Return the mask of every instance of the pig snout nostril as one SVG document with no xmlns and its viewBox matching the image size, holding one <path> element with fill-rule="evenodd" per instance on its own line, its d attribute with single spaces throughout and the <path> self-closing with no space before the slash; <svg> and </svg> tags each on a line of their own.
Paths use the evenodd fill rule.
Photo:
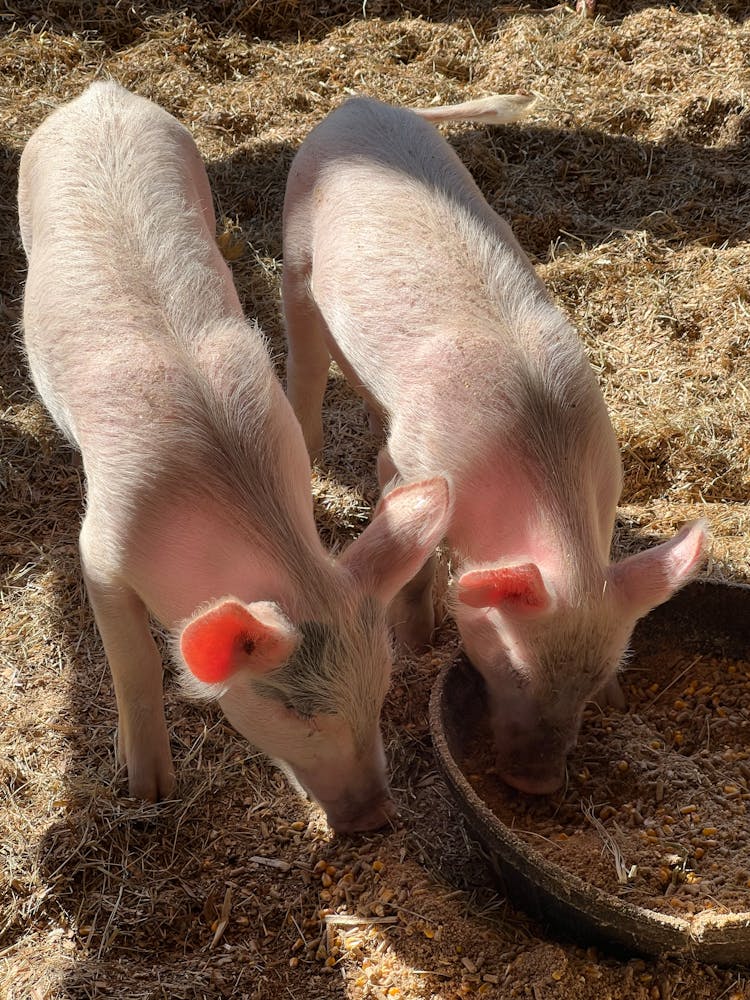
<svg viewBox="0 0 750 1000">
<path fill-rule="evenodd" d="M 393 826 L 398 815 L 397 808 L 392 798 L 388 797 L 374 803 L 370 803 L 355 812 L 350 812 L 345 815 L 329 816 L 329 822 L 337 834 L 350 834 L 377 830 L 389 825 Z"/>
<path fill-rule="evenodd" d="M 563 783 L 563 774 L 545 775 L 547 776 L 506 773 L 501 775 L 502 779 L 509 785 L 517 790 L 527 794 L 538 795 L 552 794 L 560 789 Z"/>
</svg>

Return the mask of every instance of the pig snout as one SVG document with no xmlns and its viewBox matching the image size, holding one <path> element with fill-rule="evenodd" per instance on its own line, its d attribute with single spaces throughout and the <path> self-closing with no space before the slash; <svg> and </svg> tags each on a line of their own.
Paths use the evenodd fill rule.
<svg viewBox="0 0 750 1000">
<path fill-rule="evenodd" d="M 539 795 L 551 794 L 558 790 L 563 784 L 565 772 L 565 757 L 556 759 L 548 759 L 526 760 L 521 764 L 509 764 L 504 760 L 498 759 L 497 766 L 498 773 L 504 782 L 517 790 L 528 794 Z"/>
<path fill-rule="evenodd" d="M 495 733 L 497 773 L 506 784 L 525 793 L 539 795 L 550 794 L 558 790 L 564 782 L 567 755 L 575 741 L 575 735 L 566 736 L 540 722 L 532 732 L 519 731 L 513 726 L 496 726 Z"/>
<path fill-rule="evenodd" d="M 397 812 L 388 784 L 386 760 L 379 732 L 368 749 L 348 757 L 343 747 L 336 763 L 330 758 L 313 768 L 306 766 L 285 769 L 310 798 L 316 801 L 324 811 L 329 825 L 338 835 L 376 830 L 389 824 L 395 819 Z"/>
<path fill-rule="evenodd" d="M 388 792 L 384 794 L 379 794 L 365 802 L 352 803 L 351 801 L 338 803 L 322 804 L 326 812 L 328 823 L 337 834 L 350 834 L 377 830 L 395 821 L 397 814 L 396 805 Z"/>
<path fill-rule="evenodd" d="M 320 795 L 320 789 L 315 789 L 315 782 L 302 781 L 302 786 L 309 797 L 317 801 L 326 814 L 328 824 L 338 834 L 349 834 L 377 830 L 393 822 L 397 815 L 397 809 L 391 796 L 384 770 L 382 774 L 374 775 L 372 780 L 358 781 L 356 789 L 352 786 L 348 787 L 341 793 L 333 795 Z M 301 775 L 296 774 L 298 782 Z"/>
</svg>

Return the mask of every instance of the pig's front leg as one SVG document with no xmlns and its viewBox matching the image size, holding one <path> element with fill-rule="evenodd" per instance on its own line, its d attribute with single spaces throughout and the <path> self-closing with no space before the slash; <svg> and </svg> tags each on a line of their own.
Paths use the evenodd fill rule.
<svg viewBox="0 0 750 1000">
<path fill-rule="evenodd" d="M 107 576 L 97 565 L 95 553 L 86 543 L 85 524 L 81 536 L 81 554 L 85 583 L 113 678 L 118 709 L 118 758 L 127 767 L 130 796 L 155 801 L 169 797 L 174 787 L 174 772 L 164 712 L 162 662 L 150 630 L 146 608 L 132 590 Z"/>
<path fill-rule="evenodd" d="M 311 461 L 320 460 L 323 448 L 322 406 L 330 363 L 330 356 L 325 339 L 326 325 L 320 313 L 308 292 L 306 280 L 301 276 L 292 276 L 291 267 L 285 268 L 283 280 L 284 311 L 288 344 L 287 369 L 287 396 L 301 427 Z"/>
<path fill-rule="evenodd" d="M 433 552 L 428 558 L 424 565 L 417 573 L 400 591 L 390 603 L 388 611 L 388 619 L 398 642 L 415 652 L 422 652 L 430 645 L 436 619 L 434 590 L 436 563 L 436 556 Z M 377 464 L 378 477 L 382 496 L 397 486 L 402 484 L 396 468 L 386 447 L 379 452 Z"/>
<path fill-rule="evenodd" d="M 436 563 L 436 555 L 432 554 L 422 568 L 399 592 L 389 606 L 388 617 L 398 642 L 415 652 L 422 652 L 430 646 L 436 622 L 434 586 Z"/>
<path fill-rule="evenodd" d="M 627 706 L 627 699 L 617 676 L 613 676 L 607 683 L 596 695 L 593 702 L 600 708 L 612 707 L 623 711 Z"/>
</svg>

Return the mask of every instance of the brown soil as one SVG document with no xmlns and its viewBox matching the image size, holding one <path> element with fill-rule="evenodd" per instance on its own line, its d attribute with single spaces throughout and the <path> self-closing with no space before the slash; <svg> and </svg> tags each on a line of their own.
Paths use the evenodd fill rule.
<svg viewBox="0 0 750 1000">
<path fill-rule="evenodd" d="M 496 777 L 489 732 L 477 737 L 462 765 L 475 789 L 500 819 L 535 850 L 569 873 L 635 905 L 683 917 L 709 909 L 722 914 L 750 909 L 750 847 L 747 836 L 750 795 L 750 663 L 726 659 L 681 646 L 670 633 L 658 650 L 639 656 L 623 678 L 630 711 L 590 707 L 585 714 L 580 739 L 568 762 L 566 787 L 554 796 L 531 797 L 512 790 Z"/>
<path fill-rule="evenodd" d="M 384 717 L 385 740 L 403 823 L 392 832 L 350 840 L 332 838 L 317 810 L 291 792 L 283 778 L 229 729 L 215 710 L 182 702 L 169 676 L 166 699 L 179 784 L 174 801 L 148 807 L 125 799 L 112 748 L 116 720 L 111 682 L 80 579 L 76 542 L 83 496 L 80 468 L 34 396 L 16 335 L 25 265 L 14 211 L 18 156 L 30 133 L 51 110 L 105 74 L 162 105 L 190 128 L 207 163 L 219 221 L 219 238 L 246 309 L 266 330 L 283 376 L 279 289 L 282 265 L 280 217 L 286 173 L 299 142 L 322 117 L 354 91 L 403 104 L 447 103 L 497 91 L 539 91 L 538 112 L 520 128 L 454 127 L 444 131 L 494 207 L 509 219 L 555 297 L 577 325 L 602 385 L 623 450 L 626 477 L 615 542 L 617 555 L 654 543 L 688 518 L 707 515 L 715 538 L 709 576 L 747 580 L 750 566 L 750 311 L 749 22 L 745 4 L 730 0 L 599 2 L 600 18 L 586 22 L 568 6 L 532 0 L 523 5 L 445 0 L 329 0 L 198 0 L 182 6 L 150 0 L 111 3 L 7 0 L 0 11 L 0 815 L 0 996 L 9 1000 L 202 1000 L 221 997 L 258 1000 L 450 1000 L 470 996 L 543 1000 L 740 1000 L 748 995 L 748 973 L 666 956 L 651 960 L 589 951 L 554 937 L 498 897 L 483 855 L 461 824 L 437 773 L 427 727 L 427 700 L 436 672 L 457 648 L 452 628 L 441 629 L 432 655 L 398 658 Z M 366 524 L 376 497 L 375 448 L 358 400 L 333 371 L 326 401 L 326 468 L 313 476 L 316 513 L 325 541 L 342 546 Z"/>
</svg>

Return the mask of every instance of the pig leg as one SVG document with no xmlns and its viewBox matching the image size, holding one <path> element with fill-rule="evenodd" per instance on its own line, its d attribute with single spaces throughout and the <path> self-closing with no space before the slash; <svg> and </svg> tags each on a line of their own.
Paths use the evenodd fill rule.
<svg viewBox="0 0 750 1000">
<path fill-rule="evenodd" d="M 598 707 L 603 709 L 610 706 L 619 710 L 624 710 L 627 705 L 627 700 L 619 681 L 618 677 L 614 675 L 607 683 L 595 696 L 594 702 Z"/>
<path fill-rule="evenodd" d="M 135 593 L 99 571 L 91 546 L 86 541 L 85 524 L 81 536 L 81 554 L 85 583 L 113 678 L 118 709 L 118 759 L 128 767 L 129 792 L 132 797 L 155 801 L 169 796 L 174 786 L 174 773 L 164 711 L 161 659 L 149 627 L 147 610 Z"/>
<path fill-rule="evenodd" d="M 382 441 L 385 435 L 384 417 L 373 401 L 365 401 L 365 410 L 368 421 L 369 428 L 371 433 L 378 441 Z M 397 474 L 386 448 L 382 448 L 377 459 L 380 464 L 381 456 L 385 454 L 393 469 L 392 473 L 386 477 L 385 482 L 392 478 Z M 383 480 L 378 479 L 382 486 Z"/>
<path fill-rule="evenodd" d="M 433 552 L 418 572 L 401 590 L 391 602 L 388 611 L 389 620 L 398 642 L 415 652 L 422 652 L 429 646 L 435 626 L 436 615 L 434 593 L 434 584 L 436 565 L 436 556 Z M 403 483 L 386 447 L 382 447 L 378 455 L 377 466 L 379 484 L 383 495 Z"/>
<path fill-rule="evenodd" d="M 326 325 L 316 305 L 306 291 L 306 281 L 301 277 L 294 278 L 285 268 L 283 298 L 288 344 L 287 371 L 287 396 L 301 427 L 311 461 L 320 460 L 323 447 L 322 405 L 326 386 L 330 362 L 330 355 L 325 341 Z"/>
</svg>

